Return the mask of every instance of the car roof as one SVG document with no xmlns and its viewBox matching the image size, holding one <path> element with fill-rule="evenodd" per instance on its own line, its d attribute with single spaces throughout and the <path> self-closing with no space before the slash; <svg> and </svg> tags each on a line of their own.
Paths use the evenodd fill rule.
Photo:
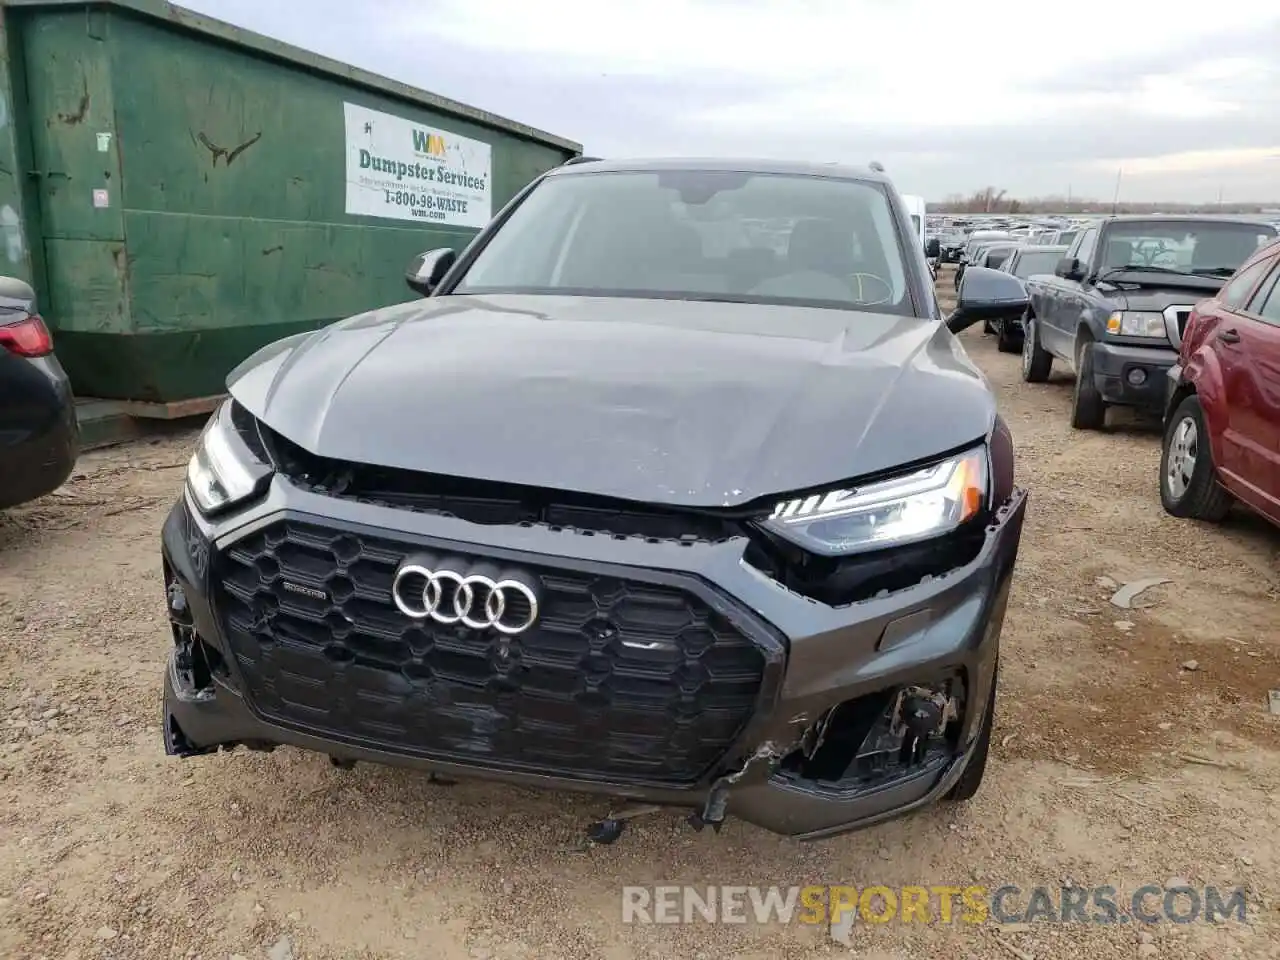
<svg viewBox="0 0 1280 960">
<path fill-rule="evenodd" d="M 755 158 L 639 158 L 635 159 L 611 159 L 582 161 L 554 168 L 547 172 L 549 176 L 573 176 L 604 172 L 658 172 L 666 170 L 699 171 L 715 171 L 812 176 L 887 184 L 891 179 L 883 173 L 872 170 L 869 166 L 860 167 L 845 164 L 771 160 Z"/>
<path fill-rule="evenodd" d="M 1222 223 L 1226 224 L 1256 226 L 1262 225 L 1272 226 L 1268 221 L 1260 217 L 1249 217 L 1209 216 L 1189 214 L 1155 214 L 1149 215 L 1130 214 L 1104 217 L 1088 226 L 1099 226 L 1110 223 L 1141 222 L 1194 223 Z"/>
</svg>

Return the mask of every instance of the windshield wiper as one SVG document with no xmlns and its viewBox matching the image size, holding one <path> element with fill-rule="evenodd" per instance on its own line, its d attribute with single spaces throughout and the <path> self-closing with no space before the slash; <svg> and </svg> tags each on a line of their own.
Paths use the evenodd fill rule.
<svg viewBox="0 0 1280 960">
<path fill-rule="evenodd" d="M 1181 270 L 1161 266 L 1130 264 L 1128 265 L 1109 268 L 1097 277 L 1097 283 L 1106 280 L 1118 274 L 1132 272 L 1150 272 L 1183 276 L 1193 276 L 1197 274 Z"/>
<path fill-rule="evenodd" d="M 1195 275 L 1218 278 L 1232 276 L 1238 268 L 1228 267 L 1213 267 L 1209 268 L 1198 268 L 1191 272 Z"/>
</svg>

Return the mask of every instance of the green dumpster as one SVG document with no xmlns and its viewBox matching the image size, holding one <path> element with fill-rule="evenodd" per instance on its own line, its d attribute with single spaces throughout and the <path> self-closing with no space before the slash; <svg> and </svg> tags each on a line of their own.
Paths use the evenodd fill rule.
<svg viewBox="0 0 1280 960">
<path fill-rule="evenodd" d="M 229 368 L 269 341 L 410 297 L 402 277 L 409 258 L 427 248 L 464 245 L 503 204 L 538 174 L 582 152 L 579 144 L 268 39 L 157 0 L 0 0 L 0 219 L 7 272 L 33 284 L 77 395 L 168 404 L 219 394 Z"/>
</svg>

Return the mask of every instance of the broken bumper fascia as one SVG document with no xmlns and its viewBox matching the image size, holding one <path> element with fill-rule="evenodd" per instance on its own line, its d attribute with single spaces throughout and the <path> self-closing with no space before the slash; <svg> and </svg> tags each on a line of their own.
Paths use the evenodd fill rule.
<svg viewBox="0 0 1280 960">
<path fill-rule="evenodd" d="M 910 588 L 838 609 L 797 596 L 742 561 L 741 544 L 722 544 L 678 554 L 694 573 L 746 604 L 788 638 L 786 674 L 771 708 L 761 711 L 743 732 L 737 756 L 745 758 L 689 789 L 601 782 L 423 758 L 333 739 L 272 723 L 257 715 L 233 683 L 217 677 L 204 690 L 183 689 L 172 654 L 164 677 L 165 750 L 184 757 L 238 745 L 262 749 L 286 744 L 323 753 L 340 761 L 362 761 L 427 770 L 450 777 L 493 780 L 540 788 L 603 794 L 616 798 L 691 809 L 713 824 L 727 813 L 782 835 L 811 840 L 873 824 L 926 806 L 945 795 L 961 776 L 980 734 L 984 706 L 992 693 L 1001 631 L 1028 498 L 1020 489 L 996 512 L 979 554 L 966 566 Z M 778 773 L 778 762 L 802 746 L 824 714 L 840 703 L 949 672 L 962 673 L 969 691 L 959 746 L 950 755 L 919 765 L 909 774 L 873 788 L 839 792 Z M 165 523 L 162 540 L 166 574 L 183 587 L 200 634 L 225 649 L 207 591 L 210 555 L 249 527 L 304 507 L 365 511 L 362 522 L 376 522 L 365 505 L 351 505 L 274 486 L 266 502 L 235 521 L 214 526 L 194 516 L 184 501 L 177 504 Z M 405 523 L 432 523 L 434 518 L 414 516 Z"/>
<path fill-rule="evenodd" d="M 1001 633 L 1026 510 L 1027 493 L 1018 490 L 990 525 L 983 550 L 970 564 L 941 579 L 846 609 L 864 613 L 864 618 L 824 637 L 811 637 L 793 647 L 776 723 L 764 741 L 768 754 L 786 753 L 795 748 L 794 731 L 797 722 L 812 722 L 834 705 L 953 671 L 963 672 L 969 689 L 959 748 L 952 754 L 921 765 L 910 774 L 875 787 L 843 791 L 823 788 L 770 771 L 754 777 L 749 769 L 732 787 L 727 800 L 728 813 L 777 833 L 800 839 L 816 839 L 872 825 L 933 804 L 955 786 L 976 750 L 987 701 L 993 696 Z M 862 647 L 870 641 L 875 652 L 863 657 L 840 659 L 849 646 Z"/>
</svg>

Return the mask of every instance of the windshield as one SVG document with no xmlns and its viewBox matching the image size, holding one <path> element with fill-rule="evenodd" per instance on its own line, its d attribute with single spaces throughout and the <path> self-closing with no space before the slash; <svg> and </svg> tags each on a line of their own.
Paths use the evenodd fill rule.
<svg viewBox="0 0 1280 960">
<path fill-rule="evenodd" d="M 980 252 L 979 257 L 985 257 L 985 261 L 984 265 L 990 268 L 998 268 L 1012 255 L 1014 247 L 1007 245 L 993 245 Z"/>
<path fill-rule="evenodd" d="M 720 171 L 611 172 L 552 176 L 540 183 L 501 226 L 452 292 L 457 293 L 520 293 L 717 300 L 837 307 L 914 315 L 908 292 L 901 246 L 885 191 L 875 183 L 821 177 Z"/>
<path fill-rule="evenodd" d="M 1025 279 L 1035 275 L 1054 273 L 1056 266 L 1062 255 L 1062 251 L 1032 251 L 1024 250 L 1020 254 L 1013 268 L 1013 273 L 1020 278 Z"/>
<path fill-rule="evenodd" d="M 1275 229 L 1267 224 L 1208 222 L 1118 222 L 1108 228 L 1101 269 L 1154 267 L 1182 272 L 1230 275 L 1261 245 L 1271 241 L 1276 235 Z"/>
</svg>

